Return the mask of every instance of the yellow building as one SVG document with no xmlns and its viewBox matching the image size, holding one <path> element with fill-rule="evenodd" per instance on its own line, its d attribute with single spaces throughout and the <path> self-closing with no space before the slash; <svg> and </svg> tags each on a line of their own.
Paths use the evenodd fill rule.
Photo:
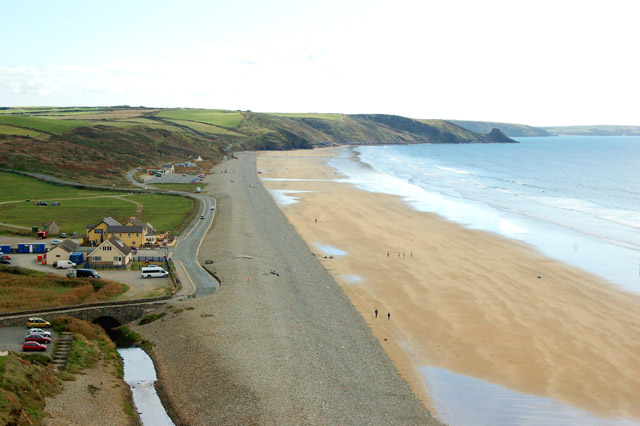
<svg viewBox="0 0 640 426">
<path fill-rule="evenodd" d="M 101 222 L 96 225 L 87 225 L 87 243 L 96 246 L 109 239 L 110 238 L 107 234 L 107 230 L 109 226 L 121 226 L 121 224 L 116 220 L 110 217 L 106 217 Z"/>
<path fill-rule="evenodd" d="M 145 244 L 151 244 L 155 243 L 155 230 L 151 225 L 140 220 L 134 217 L 130 218 L 125 225 L 123 225 L 111 217 L 103 219 L 100 223 L 94 226 L 87 226 L 87 239 L 90 244 L 96 246 L 113 237 L 115 237 L 122 241 L 131 248 L 136 248 L 141 247 Z"/>
</svg>

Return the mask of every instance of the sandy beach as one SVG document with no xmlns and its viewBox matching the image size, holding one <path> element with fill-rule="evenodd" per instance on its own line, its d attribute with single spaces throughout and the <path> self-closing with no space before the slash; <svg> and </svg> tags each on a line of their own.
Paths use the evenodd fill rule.
<svg viewBox="0 0 640 426">
<path fill-rule="evenodd" d="M 486 232 L 469 230 L 434 215 L 415 211 L 396 197 L 362 191 L 349 184 L 336 181 L 339 177 L 325 162 L 337 152 L 331 148 L 311 151 L 259 152 L 257 166 L 265 188 L 272 190 L 310 191 L 294 194 L 300 202 L 280 207 L 288 220 L 344 291 L 365 320 L 413 391 L 429 409 L 433 409 L 424 379 L 418 370 L 420 366 L 434 366 L 501 385 L 513 390 L 554 399 L 603 417 L 640 419 L 640 296 L 621 290 L 600 278 L 573 267 L 545 257 L 527 245 Z M 319 245 L 326 245 L 347 252 L 330 258 Z M 268 179 L 303 179 L 296 181 Z"/>
</svg>

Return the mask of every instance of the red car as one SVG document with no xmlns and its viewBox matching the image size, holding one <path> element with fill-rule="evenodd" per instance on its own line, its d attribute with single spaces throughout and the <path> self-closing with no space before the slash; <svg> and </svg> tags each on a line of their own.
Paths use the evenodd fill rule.
<svg viewBox="0 0 640 426">
<path fill-rule="evenodd" d="M 30 334 L 26 336 L 25 337 L 25 342 L 34 341 L 32 342 L 43 343 L 51 343 L 51 339 L 48 337 L 37 334 Z"/>
<path fill-rule="evenodd" d="M 0 254 L 0 259 L 2 259 L 11 260 L 11 256 L 6 254 Z"/>
<path fill-rule="evenodd" d="M 34 341 L 28 341 L 23 344 L 23 346 L 22 350 L 25 351 L 46 351 L 47 347 L 46 346 L 41 344 Z"/>
</svg>

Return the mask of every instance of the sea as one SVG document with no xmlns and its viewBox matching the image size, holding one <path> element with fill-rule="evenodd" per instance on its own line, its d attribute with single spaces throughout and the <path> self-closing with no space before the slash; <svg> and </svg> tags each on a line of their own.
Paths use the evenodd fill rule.
<svg viewBox="0 0 640 426">
<path fill-rule="evenodd" d="M 627 291 L 640 293 L 640 137 L 554 136 L 517 138 L 515 144 L 436 144 L 365 146 L 342 149 L 340 155 L 328 163 L 347 178 L 343 180 L 365 190 L 400 196 L 415 209 L 436 214 L 469 228 L 487 231 L 527 243 L 547 256 L 588 271 Z"/>
<path fill-rule="evenodd" d="M 345 181 L 367 191 L 396 195 L 417 210 L 434 213 L 468 228 L 482 230 L 527 243 L 547 256 L 585 270 L 626 291 L 640 294 L 640 137 L 616 137 L 557 136 L 516 138 L 516 144 L 438 144 L 365 146 L 341 149 L 340 155 L 328 162 Z M 451 426 L 528 425 L 640 425 L 636 419 L 603 419 L 581 409 L 539 396 L 525 394 L 491 383 L 432 366 L 421 366 L 420 370 L 439 418 Z"/>
</svg>

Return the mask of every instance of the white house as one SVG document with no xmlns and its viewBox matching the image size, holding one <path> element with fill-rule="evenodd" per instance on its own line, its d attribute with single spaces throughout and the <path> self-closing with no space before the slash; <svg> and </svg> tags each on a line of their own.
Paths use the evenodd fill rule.
<svg viewBox="0 0 640 426">
<path fill-rule="evenodd" d="M 132 249 L 122 241 L 115 237 L 111 237 L 98 246 L 97 248 L 90 253 L 88 257 L 90 264 L 100 265 L 105 266 L 109 265 L 120 266 L 127 266 L 132 260 Z"/>
</svg>

